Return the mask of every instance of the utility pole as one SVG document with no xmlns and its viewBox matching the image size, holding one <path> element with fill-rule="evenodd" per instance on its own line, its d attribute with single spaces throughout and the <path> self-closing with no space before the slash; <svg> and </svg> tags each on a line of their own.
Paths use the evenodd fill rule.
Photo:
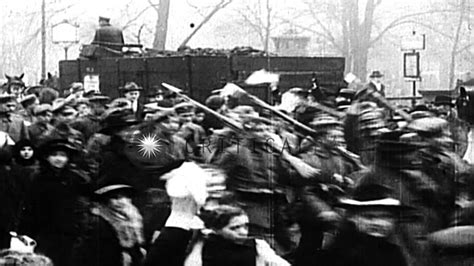
<svg viewBox="0 0 474 266">
<path fill-rule="evenodd" d="M 42 54 L 41 63 L 41 79 L 45 79 L 46 77 L 46 17 L 45 19 L 46 5 L 45 0 L 42 0 L 41 15 L 42 15 L 41 34 L 41 50 Z"/>
</svg>

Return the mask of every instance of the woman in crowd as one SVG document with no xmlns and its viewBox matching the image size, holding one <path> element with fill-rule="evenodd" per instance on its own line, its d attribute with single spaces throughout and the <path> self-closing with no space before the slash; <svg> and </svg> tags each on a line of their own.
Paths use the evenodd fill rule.
<svg viewBox="0 0 474 266">
<path fill-rule="evenodd" d="M 42 155 L 40 156 L 41 164 L 39 172 L 34 179 L 30 195 L 26 205 L 27 209 L 22 223 L 20 232 L 27 234 L 36 240 L 38 244 L 37 250 L 51 258 L 55 265 L 69 265 L 69 261 L 73 244 L 82 233 L 81 226 L 87 212 L 89 187 L 89 177 L 82 172 L 74 168 L 71 162 L 73 157 L 77 150 L 71 143 L 66 140 L 60 139 L 53 139 L 46 142 L 40 148 Z"/>
<path fill-rule="evenodd" d="M 195 266 L 215 266 L 219 265 L 248 266 L 273 265 L 277 266 L 290 264 L 275 253 L 265 241 L 248 237 L 248 216 L 241 208 L 237 207 L 224 205 L 218 206 L 206 212 L 202 217 L 206 226 L 211 232 L 207 237 L 194 243 L 189 254 L 185 251 L 192 234 L 190 230 L 191 225 L 198 208 L 196 202 L 190 197 L 172 199 L 172 211 L 159 237 L 154 243 L 149 251 L 145 265 L 161 265 L 180 266 L 184 265 Z"/>
<path fill-rule="evenodd" d="M 141 265 L 145 252 L 143 248 L 144 242 L 142 218 L 138 210 L 133 204 L 131 198 L 134 191 L 131 186 L 123 184 L 125 182 L 119 182 L 116 184 L 110 184 L 104 185 L 94 192 L 96 200 L 94 205 L 91 209 L 91 214 L 88 222 L 87 231 L 75 247 L 72 261 L 74 265 L 104 266 Z"/>
</svg>

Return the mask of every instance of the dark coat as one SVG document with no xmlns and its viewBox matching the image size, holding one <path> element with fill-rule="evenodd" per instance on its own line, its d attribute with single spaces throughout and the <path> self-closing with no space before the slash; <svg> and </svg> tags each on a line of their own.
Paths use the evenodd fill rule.
<svg viewBox="0 0 474 266">
<path fill-rule="evenodd" d="M 213 236 L 205 240 L 202 250 L 202 266 L 208 266 L 229 265 L 236 266 L 241 265 L 248 266 L 252 266 L 256 265 L 256 260 L 257 252 L 255 240 L 249 240 L 245 245 L 238 245 L 217 236 Z M 164 227 L 159 237 L 152 245 L 147 256 L 145 265 L 155 265 L 182 266 L 187 256 L 186 252 L 191 236 L 191 232 L 178 228 L 168 227 Z"/>
<path fill-rule="evenodd" d="M 183 266 L 187 254 L 186 250 L 192 235 L 191 231 L 188 231 L 180 228 L 170 227 L 164 227 L 159 236 L 150 248 L 147 255 L 144 265 L 147 266 L 159 266 L 163 265 L 170 266 Z"/>
<path fill-rule="evenodd" d="M 94 38 L 92 44 L 97 44 L 116 50 L 121 50 L 121 45 L 125 44 L 124 43 L 124 39 L 122 30 L 118 28 L 108 25 L 106 26 L 100 27 L 100 28 L 96 30 Z"/>
<path fill-rule="evenodd" d="M 21 225 L 22 230 L 20 232 L 28 235 L 36 240 L 38 244 L 37 251 L 43 253 L 52 259 L 55 265 L 68 265 L 73 245 L 79 236 L 84 233 L 81 227 L 84 223 L 88 208 L 89 181 L 87 176 L 84 176 L 81 172 L 68 168 L 58 171 L 48 166 L 43 166 L 40 172 L 33 182 L 31 192 L 28 200 L 26 213 Z"/>
<path fill-rule="evenodd" d="M 91 214 L 88 220 L 85 233 L 80 239 L 74 247 L 71 261 L 71 265 L 75 265 L 80 266 L 84 265 L 93 266 L 123 266 L 122 253 L 123 249 L 120 245 L 117 234 L 112 226 L 103 218 L 99 216 Z M 140 252 L 140 247 L 138 246 L 127 251 L 132 256 L 133 264 L 130 266 L 137 265 L 141 265 L 142 256 Z"/>
<path fill-rule="evenodd" d="M 306 265 L 351 266 L 403 266 L 407 265 L 406 261 L 401 251 L 400 247 L 383 238 L 379 238 L 357 232 L 352 224 L 348 224 L 346 228 L 342 229 L 329 249 L 325 254 L 318 258 L 314 258 L 313 263 Z"/>
</svg>

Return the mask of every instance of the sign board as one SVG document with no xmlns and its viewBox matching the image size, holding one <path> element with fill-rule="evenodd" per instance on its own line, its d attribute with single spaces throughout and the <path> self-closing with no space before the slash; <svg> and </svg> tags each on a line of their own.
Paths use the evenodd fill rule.
<svg viewBox="0 0 474 266">
<path fill-rule="evenodd" d="M 91 91 L 100 92 L 100 82 L 99 75 L 90 74 L 84 76 L 84 88 L 86 93 Z"/>
<path fill-rule="evenodd" d="M 420 76 L 420 56 L 419 52 L 416 52 L 412 53 L 405 53 L 404 56 L 404 66 L 403 70 L 405 79 L 406 78 L 419 78 Z"/>
<path fill-rule="evenodd" d="M 76 43 L 78 42 L 78 38 L 77 31 L 78 27 L 75 25 L 65 22 L 63 22 L 52 27 L 52 35 L 53 43 Z"/>
<path fill-rule="evenodd" d="M 420 50 L 424 50 L 425 48 L 425 36 L 424 34 L 422 35 L 411 35 L 402 39 L 401 44 L 401 50 L 403 51 Z"/>
</svg>

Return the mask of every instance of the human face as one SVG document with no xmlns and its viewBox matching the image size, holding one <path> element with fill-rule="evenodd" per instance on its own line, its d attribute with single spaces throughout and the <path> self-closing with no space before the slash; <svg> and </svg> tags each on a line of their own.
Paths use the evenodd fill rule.
<svg viewBox="0 0 474 266">
<path fill-rule="evenodd" d="M 61 169 L 65 167 L 69 161 L 69 158 L 66 152 L 64 151 L 53 151 L 47 158 L 47 160 L 51 165 L 52 166 L 56 168 Z"/>
<path fill-rule="evenodd" d="M 180 123 L 184 124 L 192 122 L 195 116 L 196 115 L 192 112 L 189 112 L 185 113 L 179 114 L 179 117 Z"/>
<path fill-rule="evenodd" d="M 380 237 L 385 238 L 389 236 L 394 230 L 395 226 L 395 220 L 394 216 L 390 211 L 384 210 L 366 210 L 358 212 L 349 219 L 355 224 L 357 230 L 362 233 L 375 237 Z"/>
<path fill-rule="evenodd" d="M 10 90 L 11 94 L 13 94 L 17 97 L 21 94 L 22 88 L 22 86 L 14 84 L 10 86 Z"/>
<path fill-rule="evenodd" d="M 24 146 L 20 151 L 20 155 L 23 159 L 27 160 L 32 158 L 34 153 L 33 148 L 30 146 Z"/>
<path fill-rule="evenodd" d="M 160 123 L 170 132 L 173 133 L 173 132 L 177 132 L 179 129 L 179 118 L 178 118 L 174 116 L 170 116 L 168 119 Z"/>
<path fill-rule="evenodd" d="M 216 233 L 225 239 L 229 240 L 235 243 L 242 243 L 247 239 L 249 230 L 248 228 L 249 220 L 247 215 L 239 215 L 241 216 L 236 216 L 230 219 L 229 223 L 224 227 L 222 229 L 216 230 Z"/>
<path fill-rule="evenodd" d="M 373 83 L 377 84 L 381 84 L 382 82 L 382 78 L 380 77 L 376 77 L 372 78 Z"/>
<path fill-rule="evenodd" d="M 132 102 L 134 102 L 139 98 L 140 94 L 140 92 L 138 91 L 131 91 L 124 94 L 124 95 L 126 99 Z"/>
<path fill-rule="evenodd" d="M 108 201 L 108 206 L 112 208 L 112 209 L 121 210 L 126 208 L 132 205 L 132 202 L 130 198 L 121 193 L 120 193 L 113 195 Z"/>
<path fill-rule="evenodd" d="M 90 114 L 91 112 L 91 108 L 86 104 L 79 104 L 81 105 L 77 106 L 78 116 L 86 116 Z"/>
<path fill-rule="evenodd" d="M 49 123 L 51 120 L 53 116 L 51 112 L 45 112 L 44 114 L 38 115 L 36 116 L 37 120 L 37 121 Z"/>
</svg>

